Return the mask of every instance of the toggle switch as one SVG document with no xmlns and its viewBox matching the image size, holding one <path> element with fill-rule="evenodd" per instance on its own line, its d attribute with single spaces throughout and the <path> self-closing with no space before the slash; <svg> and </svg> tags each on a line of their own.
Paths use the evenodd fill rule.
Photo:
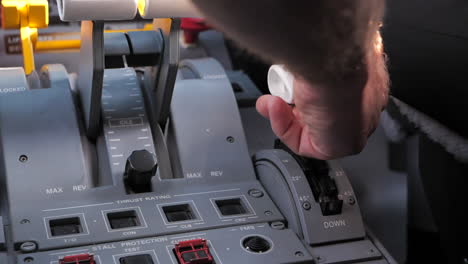
<svg viewBox="0 0 468 264">
<path fill-rule="evenodd" d="M 156 158 L 153 154 L 146 150 L 140 150 L 138 151 L 134 151 L 129 157 L 126 162 L 124 180 L 125 184 L 129 189 L 135 193 L 142 193 L 151 191 L 151 181 L 152 177 L 156 174 L 157 164 Z"/>
</svg>

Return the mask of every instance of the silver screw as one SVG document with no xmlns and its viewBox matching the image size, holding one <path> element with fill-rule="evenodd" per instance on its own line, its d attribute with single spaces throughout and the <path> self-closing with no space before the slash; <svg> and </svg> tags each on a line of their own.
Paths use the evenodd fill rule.
<svg viewBox="0 0 468 264">
<path fill-rule="evenodd" d="M 270 224 L 271 228 L 278 230 L 282 230 L 285 229 L 285 224 L 282 222 L 276 221 L 278 222 L 273 222 Z"/>
<path fill-rule="evenodd" d="M 29 253 L 33 252 L 37 250 L 37 246 L 36 243 L 32 242 L 25 242 L 20 245 L 20 250 L 24 253 Z"/>
<path fill-rule="evenodd" d="M 315 258 L 317 263 L 323 263 L 325 260 L 326 259 L 320 256 L 318 256 Z"/>
<path fill-rule="evenodd" d="M 296 251 L 298 252 L 295 252 L 295 256 L 298 257 L 303 257 L 304 255 L 304 253 L 300 251 Z"/>
<path fill-rule="evenodd" d="M 19 161 L 23 163 L 27 162 L 28 161 L 28 157 L 26 155 L 22 155 L 19 157 Z"/>
<path fill-rule="evenodd" d="M 255 198 L 260 198 L 264 196 L 264 193 L 260 190 L 256 189 L 253 189 L 249 190 L 248 194 L 251 196 Z"/>
<path fill-rule="evenodd" d="M 354 197 L 348 197 L 347 202 L 349 203 L 347 204 L 353 205 L 357 202 L 356 201 Z"/>
<path fill-rule="evenodd" d="M 306 201 L 302 204 L 303 209 L 308 210 L 312 209 L 311 208 L 311 206 L 310 202 Z"/>
</svg>

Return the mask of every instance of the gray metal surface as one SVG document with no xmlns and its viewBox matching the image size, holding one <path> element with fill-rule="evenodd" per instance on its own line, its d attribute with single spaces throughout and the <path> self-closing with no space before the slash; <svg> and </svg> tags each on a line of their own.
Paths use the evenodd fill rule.
<svg viewBox="0 0 468 264">
<path fill-rule="evenodd" d="M 199 33 L 199 37 L 198 42 L 191 45 L 185 47 L 181 45 L 181 58 L 185 60 L 186 59 L 197 59 L 210 57 L 216 59 L 223 67 L 227 71 L 231 71 L 233 67 L 229 52 L 225 44 L 224 35 L 220 32 L 213 30 L 209 30 Z"/>
<path fill-rule="evenodd" d="M 125 33 L 121 32 L 112 32 L 108 33 L 104 33 L 104 54 L 107 56 L 117 56 L 130 55 L 131 52 L 129 47 L 127 38 Z"/>
<path fill-rule="evenodd" d="M 0 68 L 0 96 L 9 93 L 23 92 L 29 89 L 28 81 L 27 81 L 24 70 L 23 68 L 19 68 Z"/>
<path fill-rule="evenodd" d="M 96 138 L 99 132 L 100 118 L 101 108 L 100 104 L 101 100 L 103 84 L 103 74 L 105 65 L 104 60 L 104 22 L 84 21 L 82 22 L 81 33 L 80 63 L 78 82 L 78 86 L 85 123 L 86 134 L 91 138 Z"/>
<path fill-rule="evenodd" d="M 359 199 L 361 208 L 363 212 L 363 218 L 366 223 L 382 242 L 398 263 L 405 263 L 407 244 L 406 239 L 407 217 L 407 175 L 389 170 L 388 165 L 388 147 L 385 135 L 380 126 L 370 138 L 367 146 L 361 154 L 340 160 L 347 173 Z"/>
<path fill-rule="evenodd" d="M 6 241 L 4 227 L 3 217 L 1 215 L 0 217 L 0 251 L 4 250 L 6 245 Z"/>
<path fill-rule="evenodd" d="M 162 41 L 158 32 L 152 31 L 136 31 L 134 32 L 127 32 L 128 39 L 132 46 L 132 51 L 134 55 L 154 54 L 158 54 L 163 49 L 162 45 Z"/>
<path fill-rule="evenodd" d="M 221 32 L 214 30 L 208 30 L 199 34 L 199 45 L 203 47 L 203 48 L 207 53 L 207 57 L 211 57 L 216 59 L 222 64 L 224 69 L 228 71 L 233 69 L 232 62 L 227 48 L 225 44 L 225 40 L 224 36 Z"/>
<path fill-rule="evenodd" d="M 196 79 L 202 79 L 206 80 L 215 79 L 227 79 L 226 73 L 219 62 L 212 58 L 203 58 L 201 59 L 195 59 L 185 60 L 181 62 L 180 66 L 182 69 L 186 67 L 196 74 Z"/>
<path fill-rule="evenodd" d="M 222 182 L 240 182 L 246 180 L 253 179 L 255 175 L 246 144 L 239 113 L 227 78 L 207 82 L 200 80 L 185 80 L 178 83 L 175 92 L 176 93 L 172 106 L 172 113 L 171 134 L 176 138 L 175 144 L 180 147 L 178 154 L 181 164 L 184 177 L 191 178 L 203 178 L 213 183 Z M 202 118 L 194 118 L 195 111 Z M 196 92 L 190 93 L 194 88 Z"/>
<path fill-rule="evenodd" d="M 373 261 L 360 262 L 357 264 L 385 264 L 389 263 L 385 260 L 377 260 Z"/>
<path fill-rule="evenodd" d="M 172 94 L 173 70 L 177 70 L 178 52 L 168 45 L 178 38 L 178 34 L 166 35 L 163 75 L 160 79 L 141 82 L 133 68 L 105 70 L 101 87 L 94 87 L 103 93 L 98 102 L 91 100 L 80 109 L 76 95 L 65 80 L 66 70 L 58 66 L 47 66 L 42 73 L 43 86 L 53 87 L 47 89 L 27 90 L 22 93 L 8 93 L 0 96 L 0 176 L 7 192 L 1 207 L 10 208 L 6 216 L 8 225 L 0 223 L 7 231 L 8 256 L 16 258 L 13 263 L 58 263 L 65 256 L 88 253 L 93 254 L 98 264 L 118 264 L 121 257 L 149 253 L 154 263 L 177 264 L 173 250 L 176 243 L 197 238 L 205 239 L 216 264 L 243 263 L 361 263 L 388 263 L 382 250 L 365 234 L 358 203 L 344 203 L 342 212 L 338 215 L 324 216 L 311 191 L 310 185 L 299 166 L 290 155 L 278 150 L 266 150 L 256 155 L 256 160 L 252 161 L 231 82 L 220 64 L 210 59 L 184 62 L 199 75 L 196 79 L 178 81 Z M 123 178 L 125 162 L 132 152 L 141 148 L 157 154 L 159 163 L 173 167 L 175 174 L 160 170 L 152 179 L 150 193 L 128 193 Z M 346 200 L 355 195 L 345 173 L 335 162 L 330 162 L 330 177 L 336 181 L 340 200 Z M 245 239 L 252 236 L 264 239 L 270 247 L 259 253 L 255 253 L 244 245 Z M 99 113 L 98 124 L 92 129 L 97 138 L 96 142 L 89 141 L 85 132 L 90 132 L 87 106 Z M 115 224 L 115 214 L 130 213 L 134 223 L 121 227 Z M 34 242 L 38 248 L 30 253 L 17 251 L 24 242 Z M 163 131 L 160 125 L 165 124 L 172 95 L 169 125 Z M 167 144 L 170 153 L 158 152 L 162 144 Z M 140 84 L 158 83 L 158 87 L 142 88 Z M 6 256 L 0 254 L 0 263 L 6 263 Z M 94 65 L 88 61 L 83 61 L 81 67 Z M 310 202 L 310 208 L 303 208 L 303 202 Z M 91 39 L 84 39 L 89 48 L 92 43 Z M 225 208 L 226 204 L 235 206 L 235 210 Z M 171 216 L 172 210 L 179 214 L 175 218 Z M 99 86 L 100 81 L 95 81 L 92 86 Z M 89 69 L 80 73 L 90 75 Z M 156 95 L 157 101 L 147 98 Z"/>
<path fill-rule="evenodd" d="M 52 251 L 47 253 L 29 254 L 18 256 L 18 263 L 24 263 L 23 260 L 29 257 L 34 259 L 34 263 L 48 264 L 57 263 L 58 258 L 79 252 L 80 253 L 90 253 L 94 254 L 99 264 L 117 264 L 122 257 L 141 254 L 150 254 L 155 264 L 176 264 L 178 263 L 173 252 L 174 246 L 178 242 L 189 239 L 195 239 L 202 238 L 207 240 L 216 263 L 223 264 L 252 263 L 313 263 L 313 258 L 291 230 L 277 230 L 273 229 L 266 223 L 259 223 L 254 225 L 241 225 L 234 227 L 219 229 L 215 229 L 198 232 L 189 232 L 184 234 L 145 238 L 137 240 L 118 241 L 118 242 L 85 246 L 83 247 Z M 246 250 L 242 247 L 241 242 L 244 238 L 253 235 L 264 237 L 271 242 L 272 248 L 267 252 L 259 254 L 250 252 Z M 303 254 L 296 254 L 300 252 Z"/>
<path fill-rule="evenodd" d="M 180 23 L 180 19 L 172 19 L 170 32 L 163 32 L 164 43 L 163 46 L 164 47 L 160 65 L 158 65 L 157 75 L 154 78 L 155 82 L 151 82 L 156 85 L 151 89 L 152 94 L 149 96 L 154 97 L 154 103 L 150 106 L 154 114 L 155 120 L 159 125 L 160 127 L 165 128 L 169 116 L 174 87 L 177 75 L 180 56 L 179 45 Z"/>
<path fill-rule="evenodd" d="M 135 71 L 130 68 L 124 69 L 105 69 L 103 87 L 102 106 L 103 133 L 114 185 L 123 185 L 123 177 L 126 161 L 132 152 L 136 150 L 147 150 L 151 153 L 155 153 L 154 144 L 141 89 L 139 81 Z"/>
<path fill-rule="evenodd" d="M 2 144 L 2 153 L 3 165 L 1 169 L 6 178 L 6 184 L 10 212 L 10 222 L 14 239 L 21 241 L 30 240 L 35 231 L 42 229 L 43 221 L 34 221 L 37 206 L 66 192 L 74 192 L 79 185 L 88 188 L 93 187 L 93 180 L 85 168 L 83 151 L 76 113 L 70 90 L 64 89 L 41 89 L 18 93 L 10 94 L 0 97 L 0 133 L 3 137 Z M 20 223 L 26 218 L 32 223 L 24 225 Z M 35 134 L 28 133 L 34 127 Z"/>
<path fill-rule="evenodd" d="M 322 246 L 318 247 L 314 247 L 311 251 L 314 256 L 317 263 L 327 263 L 325 264 L 343 263 L 356 261 L 360 261 L 379 260 L 382 256 L 378 249 L 374 246 L 372 242 L 368 240 L 360 240 L 362 241 L 357 241 L 339 244 Z"/>
<path fill-rule="evenodd" d="M 292 197 L 295 204 L 295 211 L 299 214 L 292 219 L 299 220 L 304 239 L 307 243 L 312 245 L 347 240 L 364 238 L 365 233 L 359 207 L 357 204 L 344 203 L 342 211 L 339 215 L 323 216 L 320 206 L 315 200 L 309 183 L 301 169 L 292 156 L 285 152 L 280 150 L 273 151 L 264 151 L 257 153 L 255 157 L 257 174 L 262 182 L 275 181 L 275 183 L 270 183 L 268 191 L 275 201 L 281 200 L 288 196 Z M 355 199 L 355 194 L 343 170 L 336 164 L 330 164 L 331 168 L 330 175 L 335 181 L 339 189 L 339 196 L 344 202 L 351 198 Z M 273 179 L 278 176 L 283 177 L 284 181 L 288 187 L 289 192 L 284 192 L 285 187 L 280 185 L 281 179 Z M 303 208 L 306 202 L 310 204 L 310 208 Z M 289 208 L 286 208 L 279 207 L 284 210 Z M 282 195 L 273 195 L 278 193 Z"/>
<path fill-rule="evenodd" d="M 212 58 L 199 58 L 197 59 L 191 59 L 183 60 L 180 65 L 179 79 L 203 79 L 207 80 L 214 79 L 223 79 L 227 78 L 231 84 L 239 107 L 254 106 L 257 99 L 262 95 L 250 78 L 246 74 L 241 71 L 225 71 L 219 61 Z"/>
<path fill-rule="evenodd" d="M 3 253 L 0 253 L 0 263 L 5 263 L 5 264 L 9 263 L 7 257 L 7 255 Z"/>
<path fill-rule="evenodd" d="M 382 128 L 378 128 L 370 138 L 364 151 L 358 155 L 339 160 L 349 178 L 358 198 L 364 221 L 373 231 L 385 247 L 397 261 L 393 263 L 404 263 L 406 258 L 407 198 L 407 174 L 391 171 L 388 167 L 388 149 L 387 140 Z M 276 137 L 272 132 L 269 121 L 261 116 L 254 108 L 241 108 L 240 111 L 249 147 L 249 151 L 252 155 L 263 149 L 273 148 Z M 418 163 L 409 163 L 413 168 Z"/>
<path fill-rule="evenodd" d="M 239 107 L 254 107 L 258 98 L 262 95 L 260 91 L 249 77 L 248 75 L 241 71 L 228 71 L 227 74 L 229 79 L 234 87 L 233 87 L 235 94 Z"/>
<path fill-rule="evenodd" d="M 48 64 L 50 65 L 45 65 L 41 68 L 40 75 L 41 86 L 45 88 L 54 88 L 71 89 L 70 81 L 68 72 L 64 66 L 60 64 Z"/>
</svg>

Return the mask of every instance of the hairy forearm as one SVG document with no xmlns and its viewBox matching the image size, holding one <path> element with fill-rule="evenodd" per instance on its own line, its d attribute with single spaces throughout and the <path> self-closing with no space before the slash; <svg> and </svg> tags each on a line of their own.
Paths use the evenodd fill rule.
<svg viewBox="0 0 468 264">
<path fill-rule="evenodd" d="M 293 1 L 271 0 L 192 0 L 212 24 L 225 32 L 242 46 L 272 63 L 285 65 L 296 76 L 294 117 L 287 114 L 289 110 L 276 101 L 276 106 L 268 106 L 269 99 L 259 100 L 258 107 L 260 112 L 271 120 L 273 128 L 278 136 L 290 143 L 288 144 L 296 153 L 327 159 L 335 158 L 353 154 L 362 150 L 369 136 L 375 128 L 381 111 L 387 101 L 388 89 L 388 76 L 380 36 L 378 32 L 383 14 L 384 0 L 301 0 Z M 279 107 L 284 114 L 275 112 Z"/>
<path fill-rule="evenodd" d="M 296 99 L 296 106 L 302 116 L 303 121 L 308 129 L 308 133 L 316 150 L 321 154 L 323 159 L 342 157 L 360 152 L 366 144 L 368 136 L 375 130 L 382 110 L 387 103 L 389 88 L 389 77 L 386 68 L 386 62 L 381 41 L 380 35 L 376 30 L 373 43 L 366 56 L 366 68 L 368 72 L 368 79 L 364 87 L 358 90 L 347 89 L 351 87 L 346 85 L 339 92 L 331 91 L 325 87 L 321 89 L 314 84 L 298 78 L 295 84 Z"/>
<path fill-rule="evenodd" d="M 207 19 L 252 52 L 273 63 L 284 64 L 294 73 L 313 83 L 329 86 L 338 86 L 342 83 L 351 81 L 363 83 L 367 77 L 364 65 L 366 52 L 370 46 L 371 38 L 371 32 L 375 32 L 383 14 L 383 0 L 319 0 L 315 1 L 307 0 L 288 1 L 268 0 L 192 0 Z"/>
</svg>

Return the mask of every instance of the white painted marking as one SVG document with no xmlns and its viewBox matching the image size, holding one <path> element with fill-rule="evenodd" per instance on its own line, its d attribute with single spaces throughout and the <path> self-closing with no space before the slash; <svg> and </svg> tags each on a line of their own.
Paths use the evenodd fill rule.
<svg viewBox="0 0 468 264">
<path fill-rule="evenodd" d="M 169 255 L 169 257 L 171 260 L 172 264 L 176 264 L 174 261 L 174 256 L 173 252 L 170 252 L 173 250 L 170 250 L 171 245 L 167 245 L 166 248 L 167 251 Z"/>
<path fill-rule="evenodd" d="M 198 236 L 204 236 L 207 234 L 205 233 L 201 233 L 197 234 L 189 235 L 181 236 L 171 237 L 168 239 L 173 240 L 184 238 Z"/>
<path fill-rule="evenodd" d="M 240 189 L 241 188 L 237 188 L 235 189 L 229 189 L 213 191 L 203 192 L 194 193 L 178 194 L 174 195 L 174 197 L 186 196 L 195 195 L 207 194 L 214 193 L 226 192 L 235 191 L 239 191 Z"/>
<path fill-rule="evenodd" d="M 147 137 L 138 137 L 138 140 L 145 140 L 150 138 L 146 136 Z"/>
<path fill-rule="evenodd" d="M 109 139 L 110 142 L 119 142 L 122 140 L 119 138 L 115 139 Z"/>
<path fill-rule="evenodd" d="M 64 255 L 80 252 L 85 251 L 89 251 L 89 249 L 79 249 L 81 250 L 77 250 L 62 252 L 48 254 L 52 256 L 53 255 Z"/>
<path fill-rule="evenodd" d="M 144 120 L 140 117 L 132 117 L 128 118 L 117 118 L 110 120 L 109 121 L 109 125 L 111 128 L 122 127 L 128 127 L 143 126 L 144 124 Z"/>
<path fill-rule="evenodd" d="M 117 155 L 112 155 L 113 158 L 121 157 L 125 156 L 122 154 L 115 154 Z"/>
<path fill-rule="evenodd" d="M 112 202 L 108 202 L 110 203 L 106 203 L 94 204 L 86 205 L 70 207 L 59 208 L 51 209 L 41 210 L 44 212 L 54 211 L 70 209 L 82 208 L 89 207 L 102 206 L 106 205 L 110 205 L 115 204 Z"/>
</svg>

